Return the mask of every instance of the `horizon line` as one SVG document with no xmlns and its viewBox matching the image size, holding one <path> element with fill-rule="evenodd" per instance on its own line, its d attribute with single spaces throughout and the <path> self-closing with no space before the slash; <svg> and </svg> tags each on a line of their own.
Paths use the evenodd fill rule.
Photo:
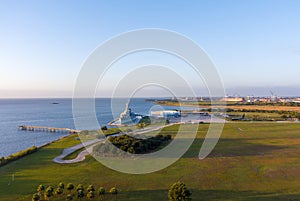
<svg viewBox="0 0 300 201">
<path fill-rule="evenodd" d="M 170 96 L 158 96 L 144 97 L 140 96 L 142 97 L 92 97 L 94 98 L 86 97 L 80 97 L 76 98 L 72 97 L 0 97 L 0 99 L 102 99 L 108 99 L 115 98 L 119 99 L 126 98 L 142 98 L 146 99 L 163 98 L 174 98 Z M 209 96 L 198 96 L 194 97 L 190 96 L 180 96 L 177 98 L 222 98 L 219 96 L 213 96 L 215 97 Z M 290 95 L 286 96 L 276 96 L 279 98 L 296 98 L 300 97 L 300 95 Z M 260 98 L 262 97 L 264 98 L 269 97 L 273 97 L 270 95 L 260 95 L 258 96 L 252 96 L 255 97 Z M 230 97 L 246 97 L 250 95 L 245 95 L 247 96 L 227 96 Z"/>
</svg>

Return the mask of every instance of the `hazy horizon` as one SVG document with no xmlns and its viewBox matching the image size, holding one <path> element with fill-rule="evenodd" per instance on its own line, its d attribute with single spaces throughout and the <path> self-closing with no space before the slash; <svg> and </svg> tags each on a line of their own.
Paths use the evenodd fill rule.
<svg viewBox="0 0 300 201">
<path fill-rule="evenodd" d="M 297 93 L 300 91 L 300 87 L 288 86 L 282 87 L 253 87 L 233 88 L 225 89 L 225 94 L 229 96 L 239 96 L 243 97 L 247 96 L 264 97 L 275 95 L 279 97 L 300 97 L 300 93 Z M 62 92 L 56 91 L 48 92 L 44 92 L 38 95 L 37 91 L 22 91 L 21 94 L 16 93 L 13 91 L 7 91 L 7 93 L 0 90 L 0 94 L 1 94 L 0 98 L 12 99 L 17 98 L 17 99 L 21 98 L 73 98 L 73 92 Z M 147 90 L 149 91 L 145 94 L 145 92 L 140 95 L 132 96 L 135 97 L 141 98 L 172 97 L 168 93 L 164 94 L 163 92 L 159 93 L 156 91 L 151 91 Z M 104 92 L 104 94 L 95 96 L 97 98 L 108 98 L 112 97 L 108 91 L 106 96 Z M 198 97 L 207 97 L 210 95 L 207 93 L 199 94 L 199 93 L 195 95 Z M 189 95 L 183 93 L 179 97 L 185 97 Z M 129 97 L 127 96 L 119 96 L 122 97 Z M 204 88 L 203 91 L 207 91 Z M 198 90 L 201 91 L 201 89 Z"/>
</svg>

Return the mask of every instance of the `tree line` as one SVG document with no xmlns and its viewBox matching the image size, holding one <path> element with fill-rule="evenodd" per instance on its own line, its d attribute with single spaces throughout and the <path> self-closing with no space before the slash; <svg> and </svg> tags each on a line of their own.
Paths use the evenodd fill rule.
<svg viewBox="0 0 300 201">
<path fill-rule="evenodd" d="M 68 201 L 83 201 L 90 200 L 88 201 L 101 200 L 118 200 L 117 196 L 119 192 L 116 187 L 111 187 L 107 193 L 104 187 L 100 187 L 96 190 L 94 186 L 90 185 L 85 188 L 81 183 L 76 186 L 72 183 L 68 183 L 66 186 L 62 181 L 54 188 L 53 186 L 48 186 L 46 189 L 44 185 L 39 185 L 36 190 L 36 192 L 32 196 L 32 201 L 50 201 L 50 199 L 54 201 L 58 200 L 61 201 L 63 200 Z M 183 182 L 178 181 L 173 184 L 169 187 L 168 194 L 168 201 L 190 201 L 193 199 L 191 198 L 192 194 L 190 190 L 189 190 Z"/>
<path fill-rule="evenodd" d="M 37 187 L 36 191 L 37 192 L 32 195 L 32 201 L 50 201 L 50 199 L 62 201 L 61 200 L 71 201 L 74 200 L 83 201 L 88 200 L 92 201 L 96 199 L 101 200 L 106 200 L 106 198 L 117 200 L 118 190 L 116 187 L 111 187 L 107 193 L 104 187 L 99 187 L 97 190 L 93 185 L 89 185 L 89 186 L 85 188 L 82 184 L 78 184 L 75 188 L 75 186 L 73 183 L 69 183 L 66 185 L 62 182 L 60 182 L 55 188 L 52 186 L 48 186 L 47 188 L 43 185 L 42 184 Z"/>
</svg>

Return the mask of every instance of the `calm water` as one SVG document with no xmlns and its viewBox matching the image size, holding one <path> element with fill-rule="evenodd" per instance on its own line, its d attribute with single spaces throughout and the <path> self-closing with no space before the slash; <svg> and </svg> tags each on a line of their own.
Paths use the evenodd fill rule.
<svg viewBox="0 0 300 201">
<path fill-rule="evenodd" d="M 22 131 L 18 130 L 16 126 L 25 125 L 32 125 L 43 126 L 60 127 L 75 128 L 72 113 L 72 99 L 0 99 L 0 156 L 7 156 L 11 154 L 35 145 L 39 146 L 59 138 L 67 134 L 57 133 L 38 132 Z M 111 99 L 96 99 L 95 106 L 97 117 L 102 126 L 113 120 L 111 112 Z M 134 112 L 141 114 L 148 115 L 151 108 L 156 107 L 152 102 L 146 102 L 142 99 L 137 98 L 135 99 L 131 99 L 130 106 Z M 125 105 L 123 106 L 124 100 L 118 109 L 121 112 Z M 163 107 L 166 109 L 178 109 L 178 107 L 171 107 Z M 51 104 L 54 102 L 58 102 L 60 104 Z"/>
</svg>

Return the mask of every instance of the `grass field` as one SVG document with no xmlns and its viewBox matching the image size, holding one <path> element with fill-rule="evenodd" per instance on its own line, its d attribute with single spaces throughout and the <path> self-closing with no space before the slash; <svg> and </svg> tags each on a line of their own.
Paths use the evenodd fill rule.
<svg viewBox="0 0 300 201">
<path fill-rule="evenodd" d="M 81 183 L 86 186 L 92 184 L 97 188 L 101 186 L 108 188 L 115 186 L 121 191 L 117 200 L 128 201 L 144 201 L 167 200 L 167 190 L 170 185 L 179 180 L 185 183 L 192 192 L 192 199 L 207 201 L 212 200 L 233 201 L 245 200 L 250 201 L 254 200 L 263 201 L 300 200 L 300 124 L 294 123 L 227 123 L 225 127 L 220 140 L 213 152 L 205 160 L 199 160 L 197 156 L 209 125 L 205 124 L 200 125 L 197 137 L 188 152 L 174 164 L 167 168 L 154 173 L 143 175 L 132 175 L 120 173 L 107 168 L 100 164 L 93 158 L 89 157 L 83 162 L 72 164 L 56 164 L 52 162 L 53 158 L 60 154 L 63 149 L 78 143 L 74 135 L 70 136 L 41 149 L 37 152 L 0 168 L 0 201 L 23 200 L 31 200 L 31 196 L 39 184 L 56 186 L 61 181 L 65 183 L 72 182 L 76 184 Z M 175 126 L 165 128 L 162 132 L 175 135 L 177 128 Z M 14 181 L 11 180 L 14 174 Z"/>
<path fill-rule="evenodd" d="M 264 113 L 260 112 L 239 112 L 233 111 L 235 112 L 226 112 L 226 114 L 232 117 L 240 118 L 244 115 L 245 115 L 245 119 L 255 120 L 274 121 L 283 121 L 286 119 L 282 118 L 282 114 L 267 112 Z"/>
</svg>

